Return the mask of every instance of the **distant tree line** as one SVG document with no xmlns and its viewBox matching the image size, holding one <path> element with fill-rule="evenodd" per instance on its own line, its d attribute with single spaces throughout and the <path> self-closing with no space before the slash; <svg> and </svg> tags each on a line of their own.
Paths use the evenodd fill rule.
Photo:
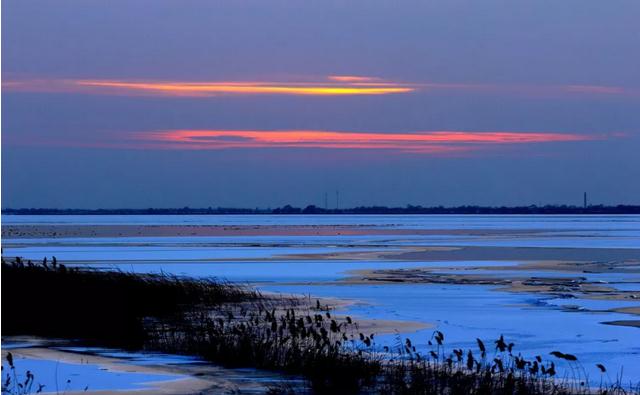
<svg viewBox="0 0 640 395">
<path fill-rule="evenodd" d="M 311 204 L 303 208 L 286 205 L 282 207 L 272 209 L 227 208 L 222 207 L 214 208 L 191 208 L 187 207 L 179 208 L 116 209 L 47 209 L 39 208 L 3 209 L 1 214 L 28 215 L 234 215 L 292 214 L 315 215 L 329 214 L 333 215 L 350 214 L 360 215 L 385 214 L 521 214 L 545 214 L 549 215 L 558 214 L 640 214 L 640 205 L 618 205 L 614 206 L 592 205 L 586 207 L 565 205 L 525 206 L 506 207 L 474 206 L 470 205 L 453 207 L 426 207 L 410 205 L 403 207 L 367 206 L 339 209 L 325 209 Z"/>
</svg>

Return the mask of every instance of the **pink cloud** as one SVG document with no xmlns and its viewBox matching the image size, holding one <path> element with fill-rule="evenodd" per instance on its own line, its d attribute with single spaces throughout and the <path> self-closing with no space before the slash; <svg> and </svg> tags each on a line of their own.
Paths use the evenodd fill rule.
<svg viewBox="0 0 640 395">
<path fill-rule="evenodd" d="M 576 134 L 566 133 L 500 132 L 432 131 L 405 133 L 352 132 L 313 130 L 170 130 L 168 131 L 142 132 L 132 134 L 132 145 L 140 144 L 165 149 L 210 150 L 248 148 L 311 148 L 365 150 L 382 150 L 430 154 L 469 151 L 479 149 L 483 146 L 559 142 L 570 142 L 591 140 L 595 137 Z"/>
</svg>

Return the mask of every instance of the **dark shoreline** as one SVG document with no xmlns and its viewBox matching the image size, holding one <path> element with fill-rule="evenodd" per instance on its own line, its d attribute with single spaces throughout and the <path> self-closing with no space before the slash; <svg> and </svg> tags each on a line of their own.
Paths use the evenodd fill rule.
<svg viewBox="0 0 640 395">
<path fill-rule="evenodd" d="M 67 209 L 45 208 L 22 208 L 18 209 L 8 208 L 2 210 L 2 214 L 9 215 L 605 215 L 621 215 L 640 214 L 640 205 L 608 205 L 570 206 L 564 205 L 492 207 L 488 206 L 424 207 L 420 206 L 392 207 L 379 206 L 359 207 L 339 209 L 326 209 L 311 205 L 301 208 L 287 205 L 282 207 L 271 209 L 226 208 L 222 207 L 214 208 L 153 208 L 139 209 L 131 208 L 109 209 Z"/>
</svg>

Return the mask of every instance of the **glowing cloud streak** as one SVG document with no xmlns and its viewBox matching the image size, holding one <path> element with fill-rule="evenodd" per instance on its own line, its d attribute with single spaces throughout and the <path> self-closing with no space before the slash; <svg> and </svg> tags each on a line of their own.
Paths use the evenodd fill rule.
<svg viewBox="0 0 640 395">
<path fill-rule="evenodd" d="M 251 82 L 189 83 L 150 83 L 107 81 L 77 81 L 76 84 L 87 87 L 111 88 L 179 96 L 201 96 L 225 94 L 238 94 L 242 95 L 257 94 L 272 94 L 322 96 L 353 95 L 379 95 L 410 92 L 414 88 L 394 86 L 386 86 L 344 85 L 345 86 L 331 85 L 282 84 Z"/>
<path fill-rule="evenodd" d="M 3 84 L 3 88 L 10 91 L 27 91 L 126 95 L 143 95 L 189 97 L 205 97 L 227 95 L 282 95 L 327 96 L 378 95 L 405 93 L 413 91 L 414 87 L 367 77 L 345 76 L 329 76 L 324 81 L 316 82 L 268 82 L 226 81 L 199 82 L 163 81 L 91 80 L 38 80 L 8 81 Z"/>
<path fill-rule="evenodd" d="M 454 83 L 434 83 L 430 82 L 410 83 L 393 82 L 374 77 L 351 75 L 331 75 L 319 80 L 306 82 L 225 81 L 197 82 L 171 81 L 114 80 L 89 79 L 85 80 L 61 80 L 57 79 L 47 80 L 6 80 L 2 82 L 3 91 L 79 93 L 105 95 L 121 95 L 125 96 L 146 95 L 168 97 L 200 97 L 264 95 L 333 96 L 352 96 L 402 94 L 413 92 L 429 93 L 438 92 L 453 92 L 496 95 L 522 95 L 536 97 L 619 97 L 636 98 L 640 97 L 640 88 L 592 85 L 549 85 Z"/>
<path fill-rule="evenodd" d="M 133 139 L 138 142 L 142 142 L 148 147 L 171 149 L 209 150 L 243 148 L 304 148 L 389 150 L 419 153 L 445 153 L 474 150 L 488 145 L 518 144 L 591 140 L 595 137 L 575 134 L 559 133 L 491 132 L 436 131 L 408 133 L 364 133 L 313 130 L 276 130 L 272 131 L 258 130 L 171 130 L 133 134 Z"/>
</svg>

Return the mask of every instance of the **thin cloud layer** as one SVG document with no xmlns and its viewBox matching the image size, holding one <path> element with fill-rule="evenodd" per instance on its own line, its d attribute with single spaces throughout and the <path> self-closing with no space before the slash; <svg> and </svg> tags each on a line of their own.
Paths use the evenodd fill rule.
<svg viewBox="0 0 640 395">
<path fill-rule="evenodd" d="M 331 81 L 341 82 L 358 83 L 376 83 L 383 82 L 383 80 L 379 78 L 373 77 L 360 76 L 350 75 L 331 75 L 326 78 Z"/>
<path fill-rule="evenodd" d="M 2 83 L 3 91 L 12 92 L 49 92 L 131 96 L 147 95 L 166 97 L 199 97 L 271 95 L 318 96 L 355 96 L 401 94 L 415 92 L 426 94 L 437 92 L 443 92 L 536 97 L 599 97 L 603 98 L 612 97 L 640 98 L 640 89 L 615 86 L 587 85 L 570 84 L 562 85 L 496 84 L 475 83 L 395 82 L 375 77 L 351 75 L 330 75 L 322 79 L 305 81 L 202 81 L 198 82 L 172 81 L 79 79 L 8 79 Z"/>
<path fill-rule="evenodd" d="M 135 133 L 132 137 L 132 146 L 141 145 L 150 148 L 196 150 L 210 150 L 248 148 L 311 148 L 365 150 L 385 150 L 416 153 L 449 153 L 474 150 L 491 145 L 523 144 L 557 142 L 570 142 L 592 140 L 597 137 L 566 133 L 490 132 L 448 131 L 431 131 L 408 133 L 344 132 L 336 131 L 306 130 L 170 130 L 153 132 Z"/>
</svg>

